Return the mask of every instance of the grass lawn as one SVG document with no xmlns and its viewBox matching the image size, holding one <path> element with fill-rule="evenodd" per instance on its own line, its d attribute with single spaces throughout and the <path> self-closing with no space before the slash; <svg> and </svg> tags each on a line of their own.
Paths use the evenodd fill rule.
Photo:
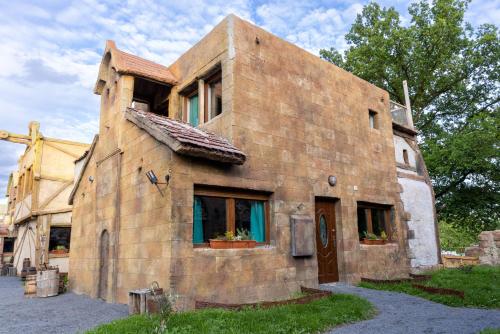
<svg viewBox="0 0 500 334">
<path fill-rule="evenodd" d="M 489 329 L 486 329 L 480 332 L 479 334 L 500 334 L 500 328 L 496 329 L 492 329 L 488 328 Z"/>
<path fill-rule="evenodd" d="M 169 317 L 165 334 L 182 333 L 263 333 L 318 333 L 341 324 L 350 323 L 370 318 L 376 314 L 374 307 L 366 300 L 356 296 L 341 294 L 337 294 L 315 301 L 308 304 L 279 306 L 266 309 L 247 309 L 240 311 L 230 311 L 218 309 L 207 309 L 174 314 Z M 142 316 L 136 315 L 99 326 L 86 334 L 137 333 L 151 333 L 160 320 L 156 317 Z"/>
<path fill-rule="evenodd" d="M 417 282 L 425 285 L 434 287 L 447 288 L 464 291 L 465 296 L 464 300 L 454 296 L 434 295 L 412 287 L 411 283 L 407 282 L 398 284 L 377 284 L 361 282 L 359 286 L 372 289 L 401 292 L 421 297 L 450 306 L 459 306 L 489 308 L 500 308 L 500 266 L 475 266 L 456 269 L 443 269 L 431 272 L 432 279 L 423 283 Z"/>
</svg>

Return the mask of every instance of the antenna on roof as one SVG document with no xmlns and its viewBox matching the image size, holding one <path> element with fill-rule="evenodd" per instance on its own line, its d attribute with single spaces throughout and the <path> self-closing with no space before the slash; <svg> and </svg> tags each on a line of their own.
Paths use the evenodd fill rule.
<svg viewBox="0 0 500 334">
<path fill-rule="evenodd" d="M 404 79 L 403 84 L 404 93 L 405 101 L 406 113 L 407 123 L 409 127 L 414 128 L 414 126 L 412 116 L 410 101 L 408 87 L 406 79 L 405 81 Z"/>
</svg>

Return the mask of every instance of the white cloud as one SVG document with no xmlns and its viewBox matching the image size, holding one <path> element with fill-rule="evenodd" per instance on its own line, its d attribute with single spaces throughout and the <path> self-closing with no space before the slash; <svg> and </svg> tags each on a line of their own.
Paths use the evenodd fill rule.
<svg viewBox="0 0 500 334">
<path fill-rule="evenodd" d="M 367 0 L 327 0 L 305 1 L 285 0 L 281 1 L 229 0 L 156 1 L 152 0 L 82 0 L 46 2 L 29 1 L 0 1 L 0 42 L 2 48 L 0 56 L 0 127 L 25 134 L 29 120 L 40 120 L 42 131 L 45 135 L 89 142 L 97 131 L 99 107 L 99 98 L 92 93 L 105 40 L 113 39 L 122 49 L 165 65 L 169 65 L 192 45 L 200 39 L 227 15 L 233 13 L 270 31 L 316 54 L 322 48 L 333 46 L 341 50 L 347 47 L 344 37 L 355 17 Z M 485 22 L 500 23 L 500 4 L 496 1 L 484 1 L 474 0 L 466 17 L 476 25 Z M 0 142 L 0 194 L 4 192 L 6 170 L 14 167 L 20 145 Z M 381 0 L 382 5 L 394 6 L 407 17 L 408 0 L 387 1 Z"/>
</svg>

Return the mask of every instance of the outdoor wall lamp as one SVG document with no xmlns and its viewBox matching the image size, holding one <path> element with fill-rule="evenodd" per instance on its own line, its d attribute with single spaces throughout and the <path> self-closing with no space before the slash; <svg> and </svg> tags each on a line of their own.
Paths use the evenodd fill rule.
<svg viewBox="0 0 500 334">
<path fill-rule="evenodd" d="M 335 186 L 337 182 L 337 180 L 336 176 L 330 175 L 328 178 L 328 182 L 330 186 Z"/>
<path fill-rule="evenodd" d="M 158 182 L 158 178 L 154 172 L 155 171 L 151 170 L 145 173 L 151 183 L 152 184 L 156 186 L 163 198 L 163 196 L 164 196 L 162 191 L 159 186 L 160 184 L 164 184 L 168 185 L 169 183 L 170 176 L 169 174 L 165 175 L 165 182 Z"/>
</svg>

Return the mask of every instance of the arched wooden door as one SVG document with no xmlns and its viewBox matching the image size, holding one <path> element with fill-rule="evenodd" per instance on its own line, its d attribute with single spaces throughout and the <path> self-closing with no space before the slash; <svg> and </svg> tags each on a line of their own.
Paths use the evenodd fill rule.
<svg viewBox="0 0 500 334">
<path fill-rule="evenodd" d="M 98 293 L 98 297 L 101 299 L 106 300 L 107 296 L 108 283 L 109 261 L 109 234 L 107 230 L 104 230 L 101 235 L 100 242 L 100 251 L 99 272 Z"/>
<path fill-rule="evenodd" d="M 335 282 L 339 280 L 337 257 L 337 244 L 336 235 L 335 212 L 335 204 L 333 201 L 320 199 L 316 199 L 315 206 L 316 237 L 318 270 L 318 277 L 319 283 Z"/>
</svg>

